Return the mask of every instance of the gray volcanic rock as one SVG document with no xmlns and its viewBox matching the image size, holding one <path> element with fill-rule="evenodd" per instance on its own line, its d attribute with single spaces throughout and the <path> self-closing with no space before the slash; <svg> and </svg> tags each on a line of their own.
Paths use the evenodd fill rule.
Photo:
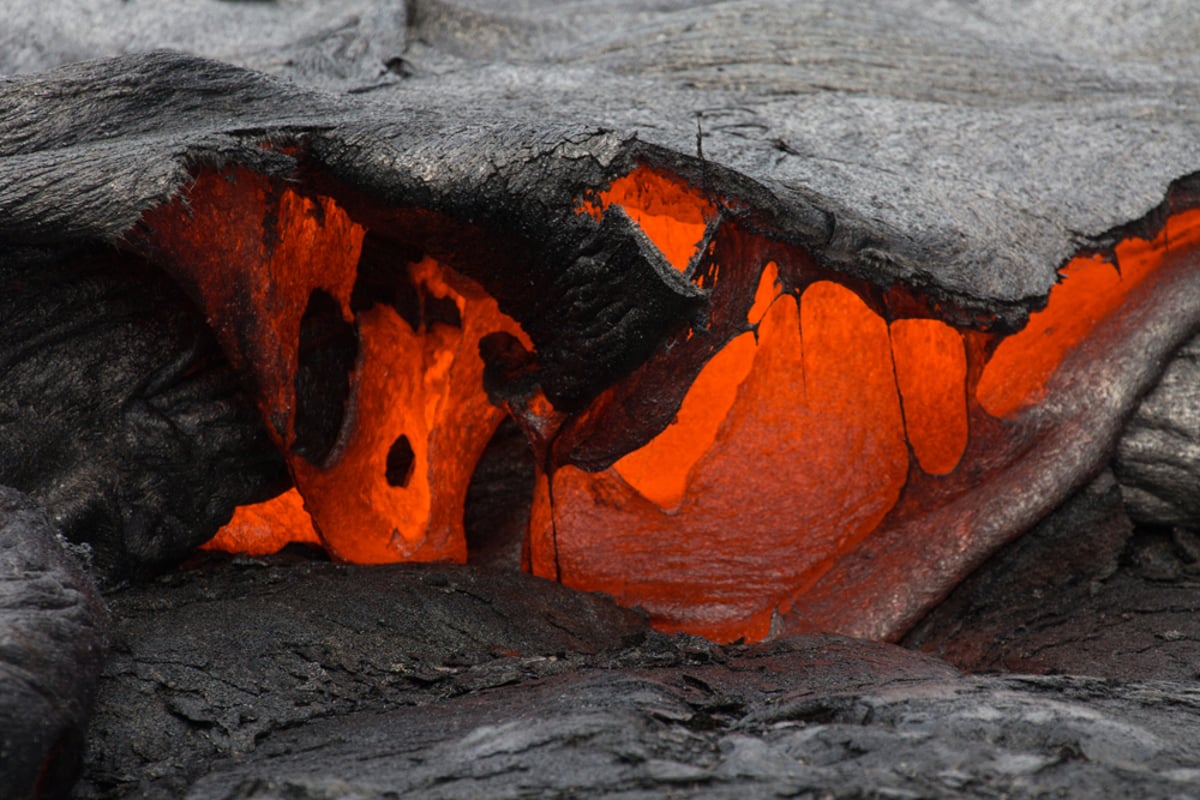
<svg viewBox="0 0 1200 800">
<path fill-rule="evenodd" d="M 1193 682 L 1200 679 L 1200 543 L 1189 531 L 1149 528 L 1136 529 L 1126 513 L 1122 489 L 1107 472 L 1032 530 L 993 556 L 908 633 L 902 642 L 970 671 L 1089 675 L 1124 680 L 1167 680 Z"/>
<path fill-rule="evenodd" d="M 644 618 L 609 601 L 520 573 L 449 565 L 345 566 L 299 559 L 229 560 L 218 557 L 212 562 L 109 597 L 115 618 L 111 649 L 91 730 L 84 793 L 115 797 L 146 788 L 177 797 L 216 760 L 253 754 L 262 742 L 283 731 L 354 714 L 414 706 L 436 726 L 441 700 L 573 669 L 577 661 L 617 659 L 650 635 Z"/>
<path fill-rule="evenodd" d="M 1122 485 L 1123 495 L 1133 520 L 1145 525 L 1185 528 L 1200 532 L 1200 336 L 1183 346 L 1173 358 L 1155 389 L 1141 403 L 1136 414 L 1126 425 L 1117 449 L 1114 470 Z"/>
<path fill-rule="evenodd" d="M 108 614 L 90 579 L 63 546 L 42 509 L 15 490 L 0 487 L 0 796 L 8 798 L 65 796 L 75 778 L 82 754 L 85 729 L 103 655 Z"/>
<path fill-rule="evenodd" d="M 765 231 L 809 248 L 823 262 L 882 283 L 901 279 L 963 307 L 1016 324 L 1055 282 L 1055 269 L 1077 250 L 1110 242 L 1114 230 L 1158 207 L 1172 182 L 1198 171 L 1192 134 L 1199 80 L 1186 63 L 1147 60 L 1143 40 L 1169 52 L 1187 52 L 1191 8 L 1098 8 L 1092 3 L 1048 4 L 1019 14 L 964 4 L 794 3 L 572 3 L 411 3 L 404 12 L 391 4 L 360 2 L 352 8 L 316 3 L 208 3 L 111 6 L 80 1 L 72 14 L 17 13 L 0 71 L 12 75 L 55 67 L 88 56 L 130 54 L 165 46 L 275 73 L 289 84 L 161 57 L 72 67 L 59 76 L 9 84 L 3 153 L 24 153 L 25 183 L 38 174 L 52 185 L 85 156 L 96 172 L 123 171 L 103 157 L 120 138 L 140 135 L 142 170 L 111 186 L 103 219 L 77 219 L 72 228 L 115 236 L 128 230 L 144 206 L 185 179 L 166 162 L 244 152 L 235 142 L 256 130 L 329 132 L 331 168 L 363 179 L 386 171 L 421 183 L 432 200 L 464 194 L 519 201 L 529 182 L 512 176 L 514 166 L 569 160 L 574 179 L 595 182 L 595 170 L 647 150 L 678 154 L 684 174 L 701 175 L 730 200 L 755 206 Z M 1114 39 L 1095 18 L 1133 18 L 1147 38 Z M 27 210 L 5 228 L 44 213 L 35 196 L 6 194 L 5 212 Z M 225 100 L 212 109 L 188 98 L 189 86 Z M 550 205 L 545 183 L 534 190 Z M 51 142 L 57 152 L 34 155 Z"/>
<path fill-rule="evenodd" d="M 199 313 L 170 279 L 148 265 L 99 248 L 51 249 L 0 255 L 0 316 L 6 333 L 0 342 L 4 378 L 0 398 L 0 482 L 20 490 L 49 511 L 53 527 L 90 551 L 92 575 L 105 587 L 146 578 L 183 560 L 227 521 L 235 505 L 267 499 L 290 485 L 281 457 L 267 437 L 260 418 Z"/>
<path fill-rule="evenodd" d="M 115 597 L 114 653 L 104 675 L 84 776 L 76 797 L 220 798 L 664 796 L 691 797 L 1034 796 L 1184 796 L 1200 775 L 1200 690 L 1194 682 L 1125 682 L 1074 677 L 964 677 L 940 661 L 890 645 L 832 636 L 799 637 L 761 645 L 718 647 L 701 640 L 650 633 L 637 618 L 605 601 L 517 574 L 432 566 L 348 567 L 269 560 L 211 564 Z"/>
</svg>

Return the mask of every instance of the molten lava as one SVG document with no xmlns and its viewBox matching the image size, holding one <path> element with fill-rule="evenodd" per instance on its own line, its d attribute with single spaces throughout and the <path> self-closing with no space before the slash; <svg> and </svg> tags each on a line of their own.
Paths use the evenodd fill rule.
<svg viewBox="0 0 1200 800">
<path fill-rule="evenodd" d="M 1094 258 L 1073 259 L 1047 303 L 1024 330 L 999 342 L 992 356 L 971 373 L 966 332 L 934 318 L 901 317 L 888 322 L 846 285 L 820 278 L 809 265 L 768 262 L 760 273 L 744 332 L 729 339 L 700 370 L 665 430 L 597 473 L 561 463 L 538 487 L 531 541 L 533 570 L 581 589 L 606 591 L 623 603 L 645 607 L 659 628 L 692 632 L 723 641 L 767 636 L 826 571 L 881 527 L 890 513 L 910 514 L 932 498 L 962 496 L 971 480 L 937 480 L 957 473 L 969 445 L 973 416 L 1010 417 L 1038 399 L 1066 353 L 1117 309 L 1130 290 L 1152 273 L 1170 247 L 1191 246 L 1200 232 L 1200 212 L 1175 214 L 1155 240 L 1126 239 L 1114 251 L 1121 270 Z M 986 460 L 969 466 L 980 481 L 1003 466 Z M 914 503 L 902 510 L 898 503 L 905 488 L 916 486 Z"/>
<path fill-rule="evenodd" d="M 293 542 L 320 546 L 322 542 L 312 523 L 311 518 L 298 491 L 294 488 L 268 501 L 238 507 L 230 520 L 215 536 L 201 547 L 207 550 L 218 550 L 255 556 L 269 555 L 277 552 Z"/>
<path fill-rule="evenodd" d="M 475 284 L 429 258 L 407 266 L 407 278 L 430 304 L 452 305 L 451 320 L 419 321 L 415 328 L 392 306 L 379 302 L 356 312 L 351 306 L 365 230 L 329 197 L 312 196 L 242 168 L 200 174 L 185 197 L 149 213 L 145 221 L 150 249 L 198 299 L 232 363 L 256 389 L 259 408 L 293 475 L 296 491 L 261 506 L 240 510 L 211 546 L 267 553 L 290 541 L 311 541 L 313 528 L 333 556 L 362 564 L 411 560 L 466 560 L 461 510 L 473 467 L 503 416 L 483 392 L 479 339 L 501 330 L 529 343 L 518 325 L 499 311 L 495 301 Z M 346 381 L 346 395 L 313 411 L 305 408 L 302 323 L 319 297 L 333 298 L 333 322 L 353 327 L 354 362 Z M 300 420 L 340 421 L 325 448 L 300 447 L 313 439 Z M 308 517 L 299 516 L 299 497 Z"/>
<path fill-rule="evenodd" d="M 906 437 L 922 470 L 933 475 L 944 475 L 953 471 L 964 453 L 968 437 L 967 390 L 967 358 L 961 334 L 949 325 L 932 319 L 898 319 L 889 326 L 897 385 L 902 399 Z"/>
<path fill-rule="evenodd" d="M 594 475 L 566 465 L 553 474 L 553 529 L 532 531 L 535 573 L 551 574 L 541 554 L 556 543 L 559 578 L 567 584 L 610 593 L 622 603 L 644 605 L 664 629 L 697 632 L 718 640 L 767 636 L 779 597 L 795 591 L 834 553 L 854 546 L 892 508 L 903 485 L 907 462 L 899 400 L 892 375 L 886 324 L 849 290 L 829 282 L 817 282 L 805 291 L 799 304 L 791 294 L 775 300 L 759 325 L 757 346 L 749 333 L 734 340 L 738 352 L 749 355 L 746 373 L 714 439 L 690 469 L 678 508 L 665 512 L 622 478 L 620 467 Z M 652 441 L 666 469 L 671 452 Z M 770 568 L 764 570 L 763 555 L 769 552 Z"/>
<path fill-rule="evenodd" d="M 686 272 L 698 248 L 707 226 L 716 216 L 716 207 L 704 193 L 677 177 L 644 165 L 640 165 L 628 174 L 616 180 L 605 190 L 598 193 L 595 201 L 581 202 L 581 208 L 598 220 L 610 205 L 620 205 L 660 251 L 668 262 L 682 273 Z"/>
<path fill-rule="evenodd" d="M 927 302 L 899 285 L 884 293 L 818 265 L 804 254 L 721 222 L 724 238 L 714 234 L 720 202 L 668 172 L 643 164 L 581 202 L 577 210 L 598 219 L 619 205 L 673 266 L 709 294 L 709 326 L 686 322 L 640 367 L 574 415 L 554 409 L 535 386 L 524 400 L 511 401 L 539 454 L 526 557 L 532 572 L 646 608 L 657 626 L 726 641 L 804 625 L 805 592 L 871 537 L 898 530 L 927 508 L 964 499 L 975 484 L 1004 473 L 1017 457 L 1025 411 L 1044 399 L 1064 358 L 1113 315 L 1134 288 L 1151 279 L 1170 248 L 1200 245 L 1200 209 L 1174 214 L 1152 241 L 1130 238 L 1115 246 L 1112 260 L 1081 256 L 1067 263 L 1047 302 L 1022 330 L 1007 337 L 959 328 L 938 319 Z M 479 340 L 503 331 L 533 345 L 481 287 L 428 257 L 406 265 L 404 279 L 453 316 L 414 322 L 385 302 L 358 308 L 352 303 L 365 232 L 331 197 L 311 195 L 242 169 L 202 174 L 182 199 L 147 215 L 148 238 L 159 257 L 199 299 L 230 359 L 256 389 L 259 406 L 295 477 L 296 490 L 261 506 L 241 509 L 210 546 L 260 552 L 316 535 L 337 558 L 368 563 L 402 560 L 466 559 L 462 509 L 473 470 L 503 413 L 484 395 Z M 296 388 L 306 358 L 300 330 L 317 292 L 328 296 L 326 324 L 353 326 L 355 347 L 344 402 L 332 410 L 342 421 L 325 453 L 304 444 L 309 416 L 296 411 L 307 395 Z M 608 453 L 612 423 L 631 420 L 634 442 L 607 456 L 576 460 L 573 452 Z M 682 374 L 683 385 L 664 387 L 658 377 Z M 831 623 L 856 613 L 847 607 Z"/>
<path fill-rule="evenodd" d="M 1116 310 L 1130 292 L 1152 274 L 1170 248 L 1194 247 L 1200 239 L 1200 209 L 1191 209 L 1170 216 L 1153 240 L 1132 238 L 1121 241 L 1115 247 L 1112 262 L 1097 256 L 1073 258 L 1062 271 L 1062 281 L 1052 289 L 1046 307 L 1032 315 L 1027 326 L 1001 343 L 985 369 L 976 391 L 977 398 L 988 413 L 996 417 L 1008 417 L 1023 407 L 1035 404 L 1044 396 L 1044 387 L 1067 353 Z"/>
</svg>

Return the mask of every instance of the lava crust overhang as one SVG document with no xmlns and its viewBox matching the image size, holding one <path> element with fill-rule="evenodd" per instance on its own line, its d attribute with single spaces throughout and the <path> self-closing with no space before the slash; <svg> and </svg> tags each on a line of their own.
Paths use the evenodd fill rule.
<svg viewBox="0 0 1200 800">
<path fill-rule="evenodd" d="M 1015 329 L 1055 282 L 1055 268 L 1080 248 L 1112 244 L 1117 225 L 1143 216 L 1165 196 L 1170 180 L 1196 170 L 1189 143 L 1193 120 L 1179 100 L 1196 94 L 1195 82 L 1160 69 L 1124 69 L 1119 59 L 1108 65 L 1086 48 L 1071 62 L 1006 35 L 981 63 L 994 81 L 923 71 L 858 94 L 812 92 L 813 65 L 780 56 L 757 71 L 723 79 L 681 53 L 672 66 L 691 86 L 630 75 L 640 63 L 662 67 L 664 52 L 645 41 L 670 41 L 671 30 L 703 35 L 735 66 L 746 66 L 738 54 L 791 6 L 764 4 L 749 16 L 695 10 L 657 15 L 622 40 L 608 37 L 601 55 L 577 42 L 571 69 L 540 54 L 530 62 L 420 79 L 361 100 L 308 91 L 235 68 L 169 54 L 129 57 L 11 83 L 3 101 L 17 124 L 4 135 L 4 239 L 16 245 L 61 238 L 114 240 L 124 235 L 147 208 L 161 204 L 189 179 L 187 169 L 235 162 L 276 177 L 290 174 L 295 165 L 288 153 L 261 149 L 262 142 L 303 143 L 311 158 L 335 179 L 388 206 L 416 206 L 475 225 L 516 231 L 552 265 L 578 251 L 587 223 L 572 215 L 573 202 L 645 160 L 727 200 L 727 213 L 757 234 L 802 247 L 826 268 L 887 288 L 899 279 L 936 301 L 945 315 Z M 653 319 L 645 318 L 626 351 L 607 351 L 598 370 L 562 348 L 559 400 L 576 407 L 638 362 L 657 342 Z M 930 40 L 917 21 L 882 15 L 859 24 L 900 66 L 915 67 L 912 51 L 893 48 L 895 25 Z M 773 27 L 803 54 L 806 33 L 849 24 L 835 13 L 822 23 Z M 491 99 L 495 82 L 528 79 L 527 103 Z M 938 28 L 935 52 L 968 54 L 972 37 Z M 659 114 L 652 123 L 615 97 L 651 97 Z M 635 232 L 617 221 L 607 235 L 637 245 Z M 861 66 L 862 58 L 849 47 L 836 54 L 846 65 Z M 560 320 L 532 315 L 525 322 L 546 325 L 547 339 Z M 1082 480 L 1073 472 L 1054 479 L 1056 490 Z M 1166 351 L 1172 344 L 1157 328 L 1154 342 Z M 846 71 L 859 92 L 869 82 Z M 887 119 L 887 129 L 873 128 L 871 119 Z M 1022 169 L 1040 161 L 1056 169 Z M 157 116 L 142 113 L 153 102 Z"/>
<path fill-rule="evenodd" d="M 471 469 L 499 418 L 483 399 L 482 386 L 523 421 L 542 460 L 530 557 L 534 572 L 646 607 L 657 623 L 722 639 L 825 627 L 880 637 L 900 634 L 988 554 L 1046 514 L 1105 463 L 1122 420 L 1156 374 L 1155 341 L 1180 342 L 1196 327 L 1195 216 L 1185 186 L 1173 192 L 1155 236 L 1127 236 L 1112 254 L 1124 267 L 1080 256 L 1025 331 L 1009 335 L 957 329 L 938 320 L 936 304 L 901 286 L 888 291 L 817 265 L 800 250 L 746 231 L 702 197 L 663 183 L 662 172 L 641 165 L 600 195 L 605 203 L 625 202 L 630 213 L 612 209 L 576 215 L 597 228 L 573 266 L 549 278 L 536 245 L 492 234 L 509 245 L 497 255 L 478 226 L 419 209 L 387 208 L 302 160 L 295 189 L 240 168 L 201 172 L 179 201 L 148 212 L 133 243 L 190 289 L 248 384 L 257 386 L 260 408 L 326 543 L 335 555 L 358 562 L 466 558 L 458 519 Z M 776 340 L 772 294 L 786 305 L 802 297 L 807 321 L 794 320 L 805 340 L 802 372 L 776 374 L 764 393 L 740 395 L 742 414 L 771 416 L 744 436 L 775 436 L 784 461 L 755 440 L 731 440 L 762 454 L 713 479 L 686 474 L 672 506 L 689 497 L 684 515 L 647 513 L 624 457 L 664 429 L 710 361 L 750 335 L 769 353 Z M 409 278 L 458 299 L 457 326 L 465 330 L 452 363 L 476 362 L 471 343 L 506 330 L 520 334 L 518 363 L 469 367 L 451 394 L 415 402 L 449 407 L 456 416 L 389 422 L 379 399 L 367 399 L 381 356 L 399 376 L 390 405 L 404 408 L 410 380 L 429 391 L 431 356 L 420 357 L 422 326 L 389 357 L 376 342 L 375 308 L 351 309 L 362 275 L 364 230 L 318 187 L 339 198 L 398 251 L 381 257 L 403 262 L 405 252 L 436 253 L 504 300 L 515 319 L 535 332 L 536 355 L 516 323 L 490 310 L 481 322 L 468 297 L 483 298 L 427 257 L 408 268 Z M 342 432 L 339 409 L 329 409 L 339 443 L 331 466 L 299 450 L 295 363 L 299 317 L 318 289 L 358 328 L 360 354 Z M 946 391 L 964 395 L 960 432 L 949 444 L 949 456 L 926 456 L 912 415 L 929 413 L 926 438 L 954 421 L 913 407 L 923 355 L 906 367 L 899 359 L 905 331 L 925 323 L 966 353 Z M 650 355 L 633 350 L 645 363 L 575 411 L 546 352 L 621 351 L 622 331 L 593 318 L 613 306 L 663 328 Z M 650 241 L 631 228 L 647 186 L 660 193 L 649 201 L 667 208 L 701 204 L 695 231 L 710 217 L 704 246 L 691 264 L 665 265 Z M 368 486 L 383 479 L 383 454 L 392 436 L 413 437 L 423 512 L 406 482 L 395 503 Z M 879 376 L 878 404 L 833 394 L 807 411 L 807 395 L 822 390 L 815 368 L 859 392 L 845 365 Z M 856 425 L 897 441 L 872 456 L 846 451 L 815 457 Z M 630 482 L 580 473 L 600 452 Z M 879 328 L 886 363 L 856 362 L 851 352 L 871 353 L 869 329 Z M 1112 393 L 1105 408 L 1086 398 L 1096 382 L 1133 389 Z M 652 303 L 655 277 L 686 304 Z M 1038 353 L 1052 353 L 1045 369 L 1020 376 Z M 847 313 L 859 321 L 819 346 Z M 596 264 L 594 240 L 618 243 Z M 834 483 L 848 496 L 821 499 L 820 488 Z M 1085 300 L 1097 308 L 1084 321 L 1072 321 Z M 647 462 L 660 473 L 673 445 Z M 905 420 L 887 420 L 900 392 Z M 763 409 L 798 390 L 790 408 Z M 649 278 L 631 298 L 629 275 Z M 570 296 L 601 297 L 581 310 Z M 516 377 L 487 382 L 488 369 Z M 771 566 L 784 553 L 789 567 Z M 738 514 L 754 506 L 754 521 Z M 407 351 L 418 361 L 401 367 Z"/>
</svg>

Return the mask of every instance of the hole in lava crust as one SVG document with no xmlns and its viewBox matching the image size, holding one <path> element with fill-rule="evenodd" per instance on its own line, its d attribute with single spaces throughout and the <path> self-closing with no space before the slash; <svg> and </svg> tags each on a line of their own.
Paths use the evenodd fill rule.
<svg viewBox="0 0 1200 800">
<path fill-rule="evenodd" d="M 357 358 L 358 342 L 354 327 L 343 319 L 340 305 L 325 291 L 318 289 L 312 292 L 300 324 L 298 361 L 295 378 L 295 395 L 296 399 L 294 452 L 315 464 L 323 464 L 336 443 L 342 425 L 350 389 L 350 374 Z"/>
</svg>

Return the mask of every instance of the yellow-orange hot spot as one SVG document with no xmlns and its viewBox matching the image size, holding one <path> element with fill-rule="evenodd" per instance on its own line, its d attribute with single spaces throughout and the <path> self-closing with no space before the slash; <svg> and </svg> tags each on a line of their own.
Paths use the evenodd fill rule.
<svg viewBox="0 0 1200 800">
<path fill-rule="evenodd" d="M 781 293 L 780 280 L 778 265 L 773 261 L 766 264 L 761 275 L 752 305 L 747 316 L 748 323 L 757 326 L 768 311 L 770 306 Z"/>
<path fill-rule="evenodd" d="M 664 510 L 676 509 L 683 497 L 688 474 L 695 463 L 712 446 L 719 428 L 733 404 L 740 385 L 748 373 L 753 362 L 755 343 L 753 333 L 745 333 L 732 340 L 707 363 L 690 388 L 673 422 L 649 443 L 618 460 L 613 467 L 629 484 Z"/>
<path fill-rule="evenodd" d="M 237 507 L 230 521 L 212 538 L 201 549 L 217 550 L 254 556 L 269 555 L 277 552 L 293 542 L 319 546 L 322 544 L 299 493 L 294 488 L 265 502 Z"/>
<path fill-rule="evenodd" d="M 642 164 L 626 175 L 613 181 L 609 188 L 599 193 L 595 203 L 585 202 L 580 208 L 598 218 L 609 205 L 616 204 L 624 209 L 662 253 L 668 262 L 681 272 L 686 271 L 702 240 L 708 222 L 715 217 L 716 208 L 705 194 L 676 176 L 652 168 Z"/>
</svg>

